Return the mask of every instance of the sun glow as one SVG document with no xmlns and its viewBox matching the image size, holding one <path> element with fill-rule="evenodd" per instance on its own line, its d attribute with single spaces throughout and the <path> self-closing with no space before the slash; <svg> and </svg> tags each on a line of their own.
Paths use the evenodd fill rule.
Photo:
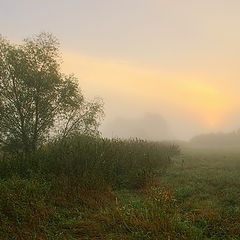
<svg viewBox="0 0 240 240">
<path fill-rule="evenodd" d="M 190 116 L 194 116 L 204 126 L 208 128 L 215 128 L 219 126 L 223 123 L 228 112 L 234 106 L 233 96 L 227 93 L 226 89 L 222 89 L 211 83 L 210 76 L 199 76 L 199 74 L 182 74 L 165 72 L 143 66 L 136 65 L 131 63 L 86 56 L 70 52 L 64 52 L 64 58 L 65 62 L 63 66 L 65 72 L 75 72 L 79 78 L 80 82 L 87 91 L 95 89 L 93 95 L 99 95 L 104 98 L 108 96 L 119 96 L 120 101 L 124 101 L 129 102 L 134 100 L 140 105 L 144 103 L 146 107 L 144 111 L 148 111 L 147 106 L 158 106 L 162 109 L 166 108 L 171 109 L 176 112 L 186 111 Z M 120 103 L 116 101 L 116 108 Z"/>
<path fill-rule="evenodd" d="M 183 90 L 186 95 L 186 100 L 188 100 L 184 103 L 188 106 L 191 111 L 198 115 L 198 116 L 204 123 L 207 127 L 212 128 L 216 128 L 224 122 L 225 118 L 229 111 L 232 107 L 234 103 L 232 98 L 225 92 L 217 87 L 212 85 L 208 82 L 199 80 L 195 81 L 190 80 L 186 80 L 184 83 Z"/>
</svg>

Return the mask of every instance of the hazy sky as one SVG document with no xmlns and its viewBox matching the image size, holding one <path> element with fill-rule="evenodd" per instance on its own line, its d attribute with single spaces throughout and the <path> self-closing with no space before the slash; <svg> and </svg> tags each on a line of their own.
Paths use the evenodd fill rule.
<svg viewBox="0 0 240 240">
<path fill-rule="evenodd" d="M 12 41 L 19 41 L 24 38 L 43 31 L 51 32 L 60 40 L 64 63 L 63 70 L 68 73 L 74 73 L 78 76 L 80 84 L 88 97 L 99 96 L 103 98 L 105 102 L 106 118 L 103 129 L 107 128 L 109 123 L 115 119 L 122 118 L 140 118 L 147 112 L 161 115 L 165 119 L 176 138 L 188 138 L 195 134 L 211 131 L 229 131 L 240 128 L 240 6 L 240 0 L 74 0 L 44 0 L 40 1 L 28 0 L 0 0 L 0 33 Z"/>
</svg>

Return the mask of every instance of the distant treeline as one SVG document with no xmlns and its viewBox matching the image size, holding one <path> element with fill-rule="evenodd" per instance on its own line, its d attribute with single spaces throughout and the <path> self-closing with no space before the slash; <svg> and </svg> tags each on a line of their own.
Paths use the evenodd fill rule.
<svg viewBox="0 0 240 240">
<path fill-rule="evenodd" d="M 216 133 L 204 134 L 193 137 L 190 141 L 191 144 L 195 146 L 206 147 L 225 147 L 236 146 L 240 146 L 240 129 L 237 131 L 236 131 L 228 133 Z"/>
</svg>

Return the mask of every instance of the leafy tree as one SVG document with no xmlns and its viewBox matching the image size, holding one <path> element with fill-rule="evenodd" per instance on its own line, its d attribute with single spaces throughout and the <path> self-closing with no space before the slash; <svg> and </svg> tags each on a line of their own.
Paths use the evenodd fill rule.
<svg viewBox="0 0 240 240">
<path fill-rule="evenodd" d="M 64 137 L 78 133 L 91 135 L 95 135 L 99 134 L 98 129 L 100 121 L 103 115 L 103 106 L 101 100 L 87 101 L 78 86 L 77 80 L 73 75 L 67 76 L 61 73 L 60 68 L 61 59 L 59 49 L 59 44 L 56 38 L 50 34 L 46 33 L 42 33 L 35 37 L 25 39 L 21 45 L 12 44 L 4 38 L 0 36 L 0 144 L 7 149 L 13 151 L 31 152 L 36 150 L 38 146 L 51 137 L 58 136 Z"/>
</svg>

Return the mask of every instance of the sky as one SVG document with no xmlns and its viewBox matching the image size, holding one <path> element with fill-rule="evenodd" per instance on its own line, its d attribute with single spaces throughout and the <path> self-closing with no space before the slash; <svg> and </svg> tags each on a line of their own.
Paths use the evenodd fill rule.
<svg viewBox="0 0 240 240">
<path fill-rule="evenodd" d="M 100 0 L 44 0 L 40 1 L 32 0 L 0 0 L 0 34 L 13 41 L 18 42 L 25 38 L 44 31 L 53 33 L 60 41 L 63 60 L 62 71 L 66 73 L 73 73 L 78 77 L 80 86 L 88 98 L 101 97 L 105 103 L 105 119 L 101 128 L 105 136 L 117 136 L 123 134 L 119 129 L 125 128 L 124 134 L 134 126 L 141 128 L 143 121 L 145 130 L 149 127 L 145 117 L 151 115 L 165 122 L 169 132 L 168 137 L 180 139 L 188 139 L 197 134 L 210 132 L 231 131 L 240 128 L 240 67 L 240 0 L 234 0 Z"/>
</svg>

